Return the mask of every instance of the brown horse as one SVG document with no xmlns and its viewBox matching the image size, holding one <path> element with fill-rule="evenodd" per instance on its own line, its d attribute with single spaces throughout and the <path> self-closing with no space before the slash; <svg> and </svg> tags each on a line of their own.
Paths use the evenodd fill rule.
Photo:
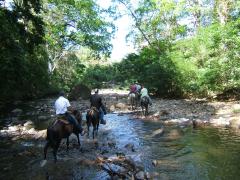
<svg viewBox="0 0 240 180">
<path fill-rule="evenodd" d="M 57 119 L 54 123 L 47 128 L 47 139 L 46 137 L 47 142 L 44 148 L 44 158 L 46 161 L 47 150 L 50 145 L 53 149 L 53 153 L 55 162 L 57 161 L 57 152 L 62 139 L 65 138 L 67 138 L 67 152 L 69 148 L 69 137 L 73 132 L 77 137 L 77 138 L 79 146 L 80 147 L 79 133 L 80 133 L 78 129 L 77 129 L 71 124 L 67 121 L 63 119 Z M 73 114 L 79 124 L 83 123 L 82 122 L 82 115 L 80 111 L 74 109 Z"/>
<path fill-rule="evenodd" d="M 93 130 L 92 132 L 93 140 L 95 137 L 95 133 L 96 131 L 96 136 L 97 136 L 99 124 L 100 118 L 99 110 L 95 107 L 93 107 L 87 112 L 86 117 L 87 122 L 86 120 L 88 131 L 88 138 L 89 136 L 89 130 L 91 125 L 93 126 Z"/>
<path fill-rule="evenodd" d="M 145 96 L 143 96 L 140 101 L 141 106 L 142 110 L 142 114 L 146 116 L 148 115 L 148 110 L 149 102 L 149 98 Z"/>
</svg>

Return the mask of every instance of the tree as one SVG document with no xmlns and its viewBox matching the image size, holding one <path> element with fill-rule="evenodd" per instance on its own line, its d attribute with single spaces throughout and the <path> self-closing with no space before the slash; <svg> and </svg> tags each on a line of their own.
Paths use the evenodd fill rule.
<svg viewBox="0 0 240 180">
<path fill-rule="evenodd" d="M 15 99 L 38 94 L 41 88 L 47 86 L 48 82 L 47 77 L 47 61 L 46 54 L 43 47 L 44 40 L 43 37 L 44 35 L 43 22 L 39 14 L 41 11 L 41 1 L 39 0 L 34 1 L 30 0 L 23 0 L 19 1 L 13 1 L 9 8 L 4 2 L 0 6 L 0 22 L 1 26 L 0 37 L 0 77 L 1 91 L 0 100 L 13 100 Z"/>
<path fill-rule="evenodd" d="M 44 5 L 45 9 L 43 16 L 46 24 L 46 39 L 47 43 L 46 45 L 50 59 L 51 67 L 50 72 L 54 70 L 58 61 L 69 51 L 79 49 L 83 47 L 91 49 L 93 54 L 97 56 L 105 55 L 109 57 L 112 46 L 110 43 L 110 40 L 114 32 L 114 27 L 112 23 L 107 20 L 107 13 L 111 13 L 111 9 L 107 10 L 102 9 L 94 2 L 96 1 L 88 0 L 89 1 L 84 0 L 80 1 L 76 0 L 69 1 L 59 0 L 50 0 L 46 1 Z"/>
</svg>

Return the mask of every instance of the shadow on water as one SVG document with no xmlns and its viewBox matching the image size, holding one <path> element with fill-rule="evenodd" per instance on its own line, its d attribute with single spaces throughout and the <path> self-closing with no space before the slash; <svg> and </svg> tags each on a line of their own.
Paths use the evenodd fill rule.
<svg viewBox="0 0 240 180">
<path fill-rule="evenodd" d="M 16 141 L 9 139 L 0 140 L 0 151 L 1 155 L 0 162 L 0 166 L 1 170 L 0 179 L 31 179 L 106 179 L 110 177 L 98 167 L 95 162 L 96 157 L 101 154 L 107 156 L 115 155 L 117 153 L 122 153 L 133 158 L 137 162 L 143 165 L 146 171 L 154 173 L 157 179 L 238 179 L 240 174 L 240 158 L 239 154 L 240 144 L 240 137 L 228 129 L 206 128 L 193 130 L 191 127 L 180 128 L 179 126 L 165 126 L 164 133 L 153 133 L 163 128 L 163 124 L 159 122 L 152 122 L 140 120 L 129 119 L 129 115 L 108 114 L 106 117 L 107 125 L 100 127 L 98 140 L 94 141 L 85 137 L 81 137 L 82 145 L 81 151 L 78 149 L 76 139 L 72 138 L 69 151 L 67 154 L 65 143 L 61 144 L 59 152 L 59 162 L 54 165 L 51 150 L 48 154 L 48 161 L 45 167 L 40 167 L 40 163 L 42 159 L 42 153 L 44 144 L 44 140 L 34 141 L 20 139 Z M 127 149 L 127 144 L 131 144 L 131 149 Z"/>
</svg>

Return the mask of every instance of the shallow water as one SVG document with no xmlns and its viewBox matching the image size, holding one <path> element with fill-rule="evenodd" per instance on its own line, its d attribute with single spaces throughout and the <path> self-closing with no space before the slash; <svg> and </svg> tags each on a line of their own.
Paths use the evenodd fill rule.
<svg viewBox="0 0 240 180">
<path fill-rule="evenodd" d="M 127 116 L 116 116 L 114 121 L 109 122 L 113 133 L 118 141 L 119 147 L 129 142 L 134 144 L 137 150 L 136 154 L 144 165 L 146 171 L 155 172 L 159 173 L 159 177 L 173 179 L 239 179 L 240 171 L 240 158 L 239 154 L 240 146 L 240 137 L 228 129 L 220 128 L 221 129 L 213 128 L 192 129 L 191 127 L 185 128 L 181 128 L 177 126 L 172 126 L 164 127 L 164 134 L 152 136 L 151 134 L 162 127 L 162 123 L 136 120 L 129 120 Z M 156 159 L 158 163 L 156 167 L 151 163 Z"/>
<path fill-rule="evenodd" d="M 108 114 L 106 117 L 107 125 L 100 127 L 98 139 L 98 143 L 103 143 L 109 140 L 114 141 L 117 146 L 113 149 L 109 148 L 107 154 L 122 152 L 144 166 L 145 170 L 155 175 L 156 179 L 228 179 L 239 179 L 240 171 L 240 158 L 239 154 L 240 146 L 240 137 L 228 129 L 205 128 L 196 130 L 189 127 L 182 128 L 177 126 L 164 126 L 159 122 L 153 122 L 131 119 L 130 120 L 129 115 Z M 0 141 L 0 168 L 1 170 L 0 179 L 46 179 L 47 176 L 50 179 L 108 179 L 108 175 L 94 165 L 85 165 L 76 160 L 83 157 L 94 160 L 95 156 L 90 156 L 102 153 L 104 146 L 96 148 L 94 148 L 93 140 L 81 137 L 82 143 L 82 152 L 76 148 L 76 139 L 69 143 L 75 144 L 70 146 L 70 152 L 66 153 L 65 147 L 61 147 L 58 154 L 60 158 L 59 163 L 55 164 L 53 162 L 51 153 L 48 154 L 48 165 L 43 168 L 39 165 L 42 159 L 42 153 L 44 142 L 42 141 L 23 140 L 13 141 L 6 139 Z M 125 147 L 128 143 L 134 146 L 134 150 L 129 150 Z M 162 128 L 164 128 L 164 133 L 160 134 L 156 133 Z M 153 161 L 157 163 L 153 166 Z"/>
</svg>

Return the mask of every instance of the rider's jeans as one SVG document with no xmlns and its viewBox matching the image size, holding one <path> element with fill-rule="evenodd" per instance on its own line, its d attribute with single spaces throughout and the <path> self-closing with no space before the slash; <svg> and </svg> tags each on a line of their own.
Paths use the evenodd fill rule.
<svg viewBox="0 0 240 180">
<path fill-rule="evenodd" d="M 103 108 L 99 108 L 100 120 L 101 122 L 105 121 L 103 120 L 104 116 L 104 113 L 102 109 Z"/>
<path fill-rule="evenodd" d="M 82 129 L 81 124 L 77 123 L 77 121 L 74 116 L 68 113 L 66 113 L 67 120 L 72 124 L 81 132 L 82 132 Z"/>
</svg>

